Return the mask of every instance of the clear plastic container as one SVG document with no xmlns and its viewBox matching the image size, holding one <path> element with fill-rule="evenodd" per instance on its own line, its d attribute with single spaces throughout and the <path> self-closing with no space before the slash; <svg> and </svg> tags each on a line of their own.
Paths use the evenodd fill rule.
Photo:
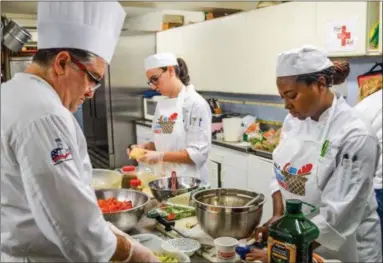
<svg viewBox="0 0 384 263">
<path fill-rule="evenodd" d="M 99 189 L 110 188 L 121 188 L 122 180 L 122 175 L 118 172 L 112 170 L 102 169 L 93 169 L 92 180 L 91 184 L 92 186 L 95 190 Z"/>
<path fill-rule="evenodd" d="M 131 186 L 131 181 L 137 179 L 136 172 L 136 167 L 134 166 L 126 166 L 122 167 L 121 171 L 123 175 L 122 177 L 122 181 L 121 185 L 123 189 L 124 188 L 129 189 Z"/>
<path fill-rule="evenodd" d="M 152 169 L 146 166 L 140 166 L 136 174 L 137 176 L 141 181 L 144 188 L 147 188 L 149 182 L 160 178 L 159 176 L 156 176 Z"/>
</svg>

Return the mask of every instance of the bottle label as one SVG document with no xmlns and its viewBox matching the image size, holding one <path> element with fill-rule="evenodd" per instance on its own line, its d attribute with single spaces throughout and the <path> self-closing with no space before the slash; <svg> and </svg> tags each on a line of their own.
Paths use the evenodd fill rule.
<svg viewBox="0 0 384 263">
<path fill-rule="evenodd" d="M 279 241 L 272 238 L 273 237 L 268 237 L 268 251 L 269 263 L 292 263 L 296 262 L 296 246 L 293 244 L 288 243 Z"/>
</svg>

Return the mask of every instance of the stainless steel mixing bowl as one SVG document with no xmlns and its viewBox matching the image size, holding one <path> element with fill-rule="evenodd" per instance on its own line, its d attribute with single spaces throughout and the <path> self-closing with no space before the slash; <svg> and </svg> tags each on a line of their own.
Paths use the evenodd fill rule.
<svg viewBox="0 0 384 263">
<path fill-rule="evenodd" d="M 114 197 L 120 201 L 131 201 L 134 207 L 133 209 L 110 213 L 103 213 L 105 220 L 112 223 L 121 230 L 127 232 L 131 230 L 138 222 L 144 212 L 144 209 L 151 198 L 145 193 L 128 189 L 101 189 L 99 190 L 95 190 L 96 196 L 99 199 L 106 199 Z"/>
<path fill-rule="evenodd" d="M 250 191 L 226 188 L 222 188 L 220 189 L 214 189 L 204 190 L 197 192 L 192 196 L 192 200 L 195 206 L 197 219 L 203 230 L 209 235 L 214 238 L 223 237 L 232 237 L 237 239 L 249 237 L 255 228 L 259 225 L 262 216 L 263 206 L 266 200 L 263 194 Z M 259 201 L 249 206 L 243 206 L 249 201 L 256 197 L 256 196 L 260 195 Z"/>
<path fill-rule="evenodd" d="M 148 187 L 149 187 L 154 197 L 160 202 L 168 199 L 185 193 L 190 192 L 198 188 L 201 184 L 201 180 L 196 178 L 184 176 L 177 176 L 176 179 L 176 188 L 172 190 L 172 184 L 171 177 L 166 177 L 154 180 L 148 183 Z"/>
</svg>

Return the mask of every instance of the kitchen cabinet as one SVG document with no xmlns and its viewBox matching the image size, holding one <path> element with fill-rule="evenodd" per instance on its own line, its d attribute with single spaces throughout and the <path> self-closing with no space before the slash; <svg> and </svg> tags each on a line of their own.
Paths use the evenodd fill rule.
<svg viewBox="0 0 384 263">
<path fill-rule="evenodd" d="M 383 21 L 383 3 L 381 0 L 379 3 L 379 21 L 380 25 L 379 30 L 379 49 L 378 51 L 381 56 L 383 53 Z"/>
<path fill-rule="evenodd" d="M 276 85 L 276 63 L 278 54 L 287 50 L 300 47 L 303 45 L 317 45 L 316 20 L 316 14 L 317 2 L 290 2 L 246 13 L 245 15 L 246 19 L 246 31 L 249 36 L 244 36 L 246 40 L 239 39 L 238 41 L 247 42 L 247 47 L 244 47 L 243 65 L 248 65 L 245 67 L 238 67 L 237 72 L 243 71 L 243 80 L 238 82 L 240 86 L 247 88 L 241 92 L 271 95 L 279 95 Z"/>
<path fill-rule="evenodd" d="M 208 162 L 208 183 L 210 184 L 211 188 L 219 188 L 219 176 L 220 168 L 221 164 L 216 162 L 209 159 Z"/>
<path fill-rule="evenodd" d="M 367 51 L 367 2 L 317 2 L 317 26 L 319 46 L 325 49 L 330 57 L 347 56 L 356 56 L 365 55 Z M 339 33 L 338 28 L 341 28 Z"/>
<path fill-rule="evenodd" d="M 221 170 L 220 175 L 221 188 L 230 188 L 247 189 L 247 162 L 249 154 L 215 145 L 213 145 L 209 156 L 210 161 L 220 164 Z"/>
<path fill-rule="evenodd" d="M 330 57 L 347 57 L 354 56 L 377 55 L 382 54 L 382 1 L 340 2 L 335 2 L 318 2 L 317 13 L 317 26 L 319 46 L 325 49 Z M 377 49 L 372 49 L 369 44 L 369 37 L 372 26 L 379 21 L 379 45 Z"/>
<path fill-rule="evenodd" d="M 379 48 L 375 50 L 368 50 L 369 30 L 375 22 L 382 20 L 382 1 L 350 2 L 307 2 L 290 2 L 270 7 L 240 13 L 212 20 L 173 29 L 157 33 L 157 52 L 172 52 L 186 60 L 190 71 L 191 81 L 199 91 L 217 91 L 231 93 L 278 95 L 275 80 L 276 59 L 279 53 L 288 49 L 297 48 L 305 44 L 318 46 L 328 51 L 329 57 L 375 55 L 382 54 L 382 36 L 379 37 Z M 334 33 L 339 29 L 341 33 Z M 380 23 L 380 34 L 382 28 Z"/>
<path fill-rule="evenodd" d="M 382 23 L 383 19 L 382 15 L 383 9 L 382 11 L 383 5 L 382 7 L 383 2 L 381 1 L 369 1 L 367 6 L 368 10 L 367 31 L 366 35 L 367 35 L 368 55 L 381 55 L 382 53 Z M 378 40 L 379 38 L 378 48 L 373 48 L 369 45 L 370 33 L 370 32 L 373 27 L 378 21 L 379 23 L 379 33 Z"/>
<path fill-rule="evenodd" d="M 247 190 L 247 171 L 246 167 L 244 167 L 240 168 L 235 166 L 226 164 L 224 162 L 221 167 L 221 187 L 224 188 L 231 188 L 242 189 Z"/>
<path fill-rule="evenodd" d="M 125 88 L 138 88 L 147 89 L 148 87 L 144 67 L 144 61 L 147 56 L 154 54 L 156 49 L 155 47 L 156 37 L 154 33 L 146 33 L 134 35 L 130 35 L 126 32 L 123 32 L 118 41 L 116 47 L 111 63 L 111 68 L 110 83 L 112 87 L 120 89 Z"/>
<path fill-rule="evenodd" d="M 272 217 L 273 213 L 273 204 L 272 197 L 270 191 L 270 184 L 274 176 L 272 160 L 267 159 L 253 155 L 249 155 L 247 169 L 248 172 L 247 177 L 247 186 L 249 190 L 257 192 L 264 194 L 267 200 L 263 207 L 263 214 L 261 224 L 265 223 L 267 221 Z"/>
<path fill-rule="evenodd" d="M 188 65 L 191 76 L 191 82 L 195 85 L 197 90 L 208 91 L 218 91 L 230 93 L 261 94 L 267 94 L 278 95 L 275 83 L 275 66 L 277 54 L 285 50 L 307 44 L 316 44 L 317 40 L 316 23 L 316 9 L 317 3 L 307 2 L 291 2 L 275 6 L 236 14 L 200 23 L 173 29 L 157 33 L 157 52 L 173 52 L 178 56 L 183 57 Z"/>
<path fill-rule="evenodd" d="M 156 49 L 157 53 L 166 52 L 174 53 L 177 57 L 181 57 L 186 61 L 191 79 L 191 83 L 195 86 L 196 90 L 201 91 L 219 90 L 220 88 L 214 78 L 215 77 L 207 77 L 215 74 L 217 60 L 215 60 L 216 53 L 211 53 L 211 50 L 215 48 L 214 46 L 217 42 L 214 41 L 215 35 L 210 35 L 211 31 L 214 32 L 213 24 L 210 20 L 206 22 L 200 23 L 167 30 L 157 33 L 156 40 Z M 207 68 L 209 71 L 202 74 Z"/>
</svg>

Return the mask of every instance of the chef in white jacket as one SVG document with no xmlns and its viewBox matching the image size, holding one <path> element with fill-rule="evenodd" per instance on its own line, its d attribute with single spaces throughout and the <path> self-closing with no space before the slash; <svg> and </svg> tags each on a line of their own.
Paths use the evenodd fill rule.
<svg viewBox="0 0 384 263">
<path fill-rule="evenodd" d="M 323 51 L 311 46 L 304 47 L 284 52 L 278 56 L 276 73 L 278 90 L 289 112 L 282 127 L 280 142 L 273 153 L 274 175 L 271 191 L 273 197 L 274 217 L 258 230 L 256 234 L 263 233 L 268 225 L 282 215 L 284 210 L 283 199 L 298 199 L 316 206 L 320 212 L 307 215 L 320 229 L 320 235 L 314 244 L 315 252 L 326 259 L 336 259 L 345 262 L 382 262 L 382 251 L 379 219 L 376 211 L 377 207 L 373 189 L 373 180 L 378 160 L 378 140 L 371 130 L 359 117 L 356 111 L 349 106 L 341 96 L 330 91 L 330 86 L 344 83 L 349 71 L 349 66 L 344 64 L 333 64 Z M 248 255 L 248 259 L 259 259 L 266 260 L 266 252 L 255 249 Z M 312 209 L 303 205 L 305 214 Z"/>
<path fill-rule="evenodd" d="M 382 88 L 374 93 L 365 98 L 355 106 L 355 109 L 361 114 L 361 118 L 371 125 L 373 130 L 378 138 L 380 147 L 382 147 L 383 137 L 382 128 L 383 122 L 383 117 L 382 113 L 383 109 L 383 95 Z M 382 179 L 383 175 L 382 164 L 382 148 L 380 148 L 380 154 L 379 163 L 376 170 L 374 181 L 374 187 L 378 204 L 378 212 L 381 222 L 381 229 L 382 227 L 382 222 L 383 212 L 382 208 L 383 196 L 382 194 L 383 190 L 383 183 Z"/>
<path fill-rule="evenodd" d="M 153 164 L 158 162 L 163 163 L 163 168 L 164 176 L 171 176 L 173 171 L 178 176 L 190 176 L 199 178 L 206 183 L 208 182 L 208 170 L 207 166 L 208 156 L 211 146 L 211 110 L 206 100 L 196 92 L 194 86 L 189 83 L 190 79 L 187 66 L 182 58 L 176 58 L 174 54 L 170 53 L 160 53 L 148 57 L 145 61 L 145 68 L 149 86 L 168 98 L 158 102 L 152 127 L 154 141 L 143 145 L 134 146 L 146 149 L 147 151 L 144 157 L 137 161 Z"/>
<path fill-rule="evenodd" d="M 92 96 L 104 74 L 106 63 L 110 63 L 125 17 L 125 12 L 118 2 L 61 2 L 47 1 L 38 3 L 37 22 L 39 39 L 38 44 L 39 49 L 25 73 L 18 73 L 9 81 L 1 85 L 1 253 L 1 262 L 106 262 L 110 261 L 141 262 L 158 262 L 151 252 L 109 223 L 104 220 L 91 185 L 92 169 L 83 133 L 72 114 L 85 99 Z"/>
</svg>

